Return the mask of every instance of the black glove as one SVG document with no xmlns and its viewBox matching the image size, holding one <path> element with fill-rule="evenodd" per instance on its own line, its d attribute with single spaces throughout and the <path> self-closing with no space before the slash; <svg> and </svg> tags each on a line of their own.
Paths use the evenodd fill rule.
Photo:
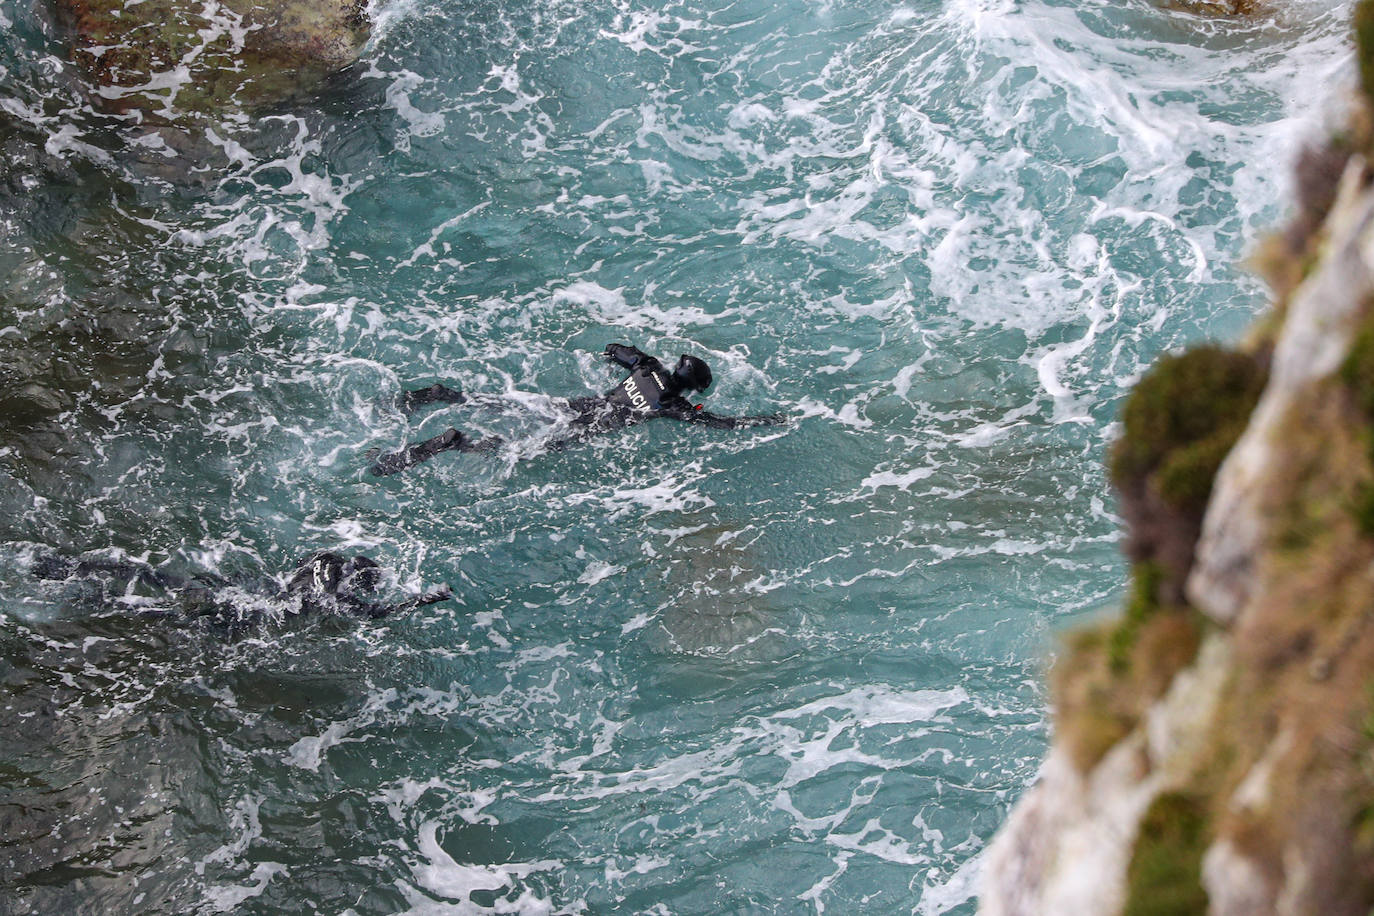
<svg viewBox="0 0 1374 916">
<path fill-rule="evenodd" d="M 603 353 L 606 359 L 613 362 L 626 367 L 631 367 L 637 362 L 641 355 L 635 348 L 619 343 L 612 343 L 607 345 Z"/>
</svg>

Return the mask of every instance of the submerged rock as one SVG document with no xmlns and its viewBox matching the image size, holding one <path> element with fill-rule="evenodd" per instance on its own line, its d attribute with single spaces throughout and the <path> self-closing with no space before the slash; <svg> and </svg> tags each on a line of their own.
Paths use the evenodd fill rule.
<svg viewBox="0 0 1374 916">
<path fill-rule="evenodd" d="M 361 0 L 114 0 L 53 0 L 58 21 L 71 35 L 73 57 L 90 79 L 95 94 L 106 110 L 157 122 L 174 122 L 254 109 L 284 100 L 353 62 L 370 35 L 370 23 Z"/>
<path fill-rule="evenodd" d="M 1172 0 L 1164 5 L 1200 16 L 1225 17 L 1235 17 L 1253 15 L 1260 7 L 1260 3 L 1255 0 Z"/>
</svg>

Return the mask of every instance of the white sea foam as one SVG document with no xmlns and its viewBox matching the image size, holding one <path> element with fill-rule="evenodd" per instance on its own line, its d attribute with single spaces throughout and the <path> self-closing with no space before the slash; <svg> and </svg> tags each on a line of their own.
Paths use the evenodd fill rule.
<svg viewBox="0 0 1374 916">
<path fill-rule="evenodd" d="M 363 708 L 358 714 L 347 719 L 330 723 L 320 734 L 304 736 L 296 741 L 285 753 L 285 761 L 292 766 L 317 772 L 324 761 L 324 755 L 330 748 L 346 742 L 359 740 L 351 737 L 355 731 L 369 727 L 397 700 L 398 693 L 393 687 L 370 696 Z"/>
<path fill-rule="evenodd" d="M 409 129 L 398 139 L 398 148 L 409 152 L 411 138 L 431 137 L 442 133 L 445 128 L 445 118 L 442 111 L 423 111 L 414 105 L 410 94 L 424 84 L 424 78 L 414 72 L 408 70 L 389 75 L 393 78 L 386 88 L 386 102 L 406 123 Z"/>
<path fill-rule="evenodd" d="M 204 874 L 207 864 L 231 864 L 237 861 L 255 840 L 263 836 L 259 813 L 262 797 L 246 796 L 236 803 L 234 811 L 230 818 L 230 828 L 238 833 L 231 843 L 223 845 L 200 859 L 195 866 L 196 874 Z"/>
<path fill-rule="evenodd" d="M 600 561 L 592 561 L 577 579 L 580 584 L 593 585 L 624 572 L 625 567 Z"/>
<path fill-rule="evenodd" d="M 922 916 L 940 916 L 974 899 L 978 891 L 983 862 L 981 853 L 968 858 L 943 880 L 927 878 L 922 888 L 921 897 L 914 911 Z"/>
<path fill-rule="evenodd" d="M 573 495 L 568 498 L 567 503 L 574 506 L 593 502 L 599 504 L 602 510 L 607 512 L 611 520 L 619 519 L 633 512 L 639 515 L 649 515 L 667 512 L 679 512 L 707 508 L 714 505 L 713 501 L 704 495 L 692 485 L 692 478 L 669 477 L 657 483 L 642 487 L 614 487 L 607 493 Z"/>
<path fill-rule="evenodd" d="M 255 867 L 250 878 L 254 883 L 247 885 L 220 885 L 204 888 L 205 901 L 218 912 L 231 912 L 248 900 L 261 895 L 266 890 L 269 883 L 278 876 L 289 874 L 289 870 L 282 864 L 273 862 L 262 862 Z"/>
<path fill-rule="evenodd" d="M 852 857 L 852 853 L 842 852 L 836 855 L 833 860 L 837 869 L 829 875 L 822 878 L 797 897 L 798 900 L 809 902 L 814 906 L 817 913 L 825 913 L 825 904 L 823 898 L 825 894 L 833 885 L 837 879 L 847 871 L 849 861 Z"/>
<path fill-rule="evenodd" d="M 935 472 L 936 468 L 922 467 L 899 473 L 890 471 L 876 472 L 865 478 L 861 483 L 862 487 L 875 491 L 883 487 L 894 487 L 904 491 L 909 490 L 915 483 L 930 478 Z"/>
<path fill-rule="evenodd" d="M 372 37 L 369 44 L 374 45 L 387 39 L 395 28 L 409 18 L 423 13 L 423 7 L 415 0 L 368 0 L 368 13 L 373 23 Z M 363 58 L 370 60 L 372 48 L 367 48 Z"/>
<path fill-rule="evenodd" d="M 415 868 L 415 879 L 422 889 L 447 900 L 458 901 L 458 906 L 437 905 L 414 893 L 407 894 L 413 907 L 405 912 L 417 914 L 440 913 L 469 914 L 484 912 L 530 915 L 553 913 L 552 902 L 527 891 L 520 893 L 515 900 L 501 898 L 490 908 L 479 905 L 471 899 L 474 893 L 484 891 L 501 891 L 512 887 L 516 880 L 532 873 L 557 869 L 557 863 L 543 862 L 524 864 L 485 865 L 464 864 L 456 861 L 442 848 L 437 837 L 438 823 L 431 821 L 420 826 L 419 851 L 426 861 Z"/>
</svg>

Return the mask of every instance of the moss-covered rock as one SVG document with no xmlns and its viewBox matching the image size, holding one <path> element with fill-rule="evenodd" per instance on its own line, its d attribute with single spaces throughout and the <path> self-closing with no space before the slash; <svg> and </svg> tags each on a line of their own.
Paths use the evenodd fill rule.
<svg viewBox="0 0 1374 916">
<path fill-rule="evenodd" d="M 1124 489 L 1141 487 L 1154 478 L 1162 495 L 1174 509 L 1196 514 L 1204 510 L 1218 466 L 1245 426 L 1263 385 L 1264 371 L 1255 357 L 1214 346 L 1200 346 L 1180 354 L 1162 357 L 1137 386 L 1123 409 L 1123 435 L 1112 453 L 1111 468 L 1114 481 Z"/>
<path fill-rule="evenodd" d="M 1207 814 L 1203 802 L 1195 797 L 1177 792 L 1165 792 L 1156 798 L 1142 819 L 1127 876 L 1127 893 L 1122 916 L 1197 916 L 1206 912 L 1208 899 L 1201 882 L 1202 857 L 1210 840 Z"/>
<path fill-rule="evenodd" d="M 1342 365 L 1340 376 L 1356 406 L 1369 420 L 1374 420 L 1374 321 L 1365 324 L 1356 335 L 1346 359 Z M 1351 503 L 1351 511 L 1362 533 L 1374 538 L 1374 484 L 1367 482 L 1360 486 Z M 1371 464 L 1374 464 L 1374 435 L 1369 435 L 1368 445 Z"/>
<path fill-rule="evenodd" d="M 1371 98 L 1362 98 L 1346 130 L 1299 161 L 1297 227 L 1271 245 L 1278 307 L 1251 337 L 1254 356 L 1207 348 L 1162 360 L 1141 383 L 1123 413 L 1123 435 L 1110 460 L 1127 522 L 1134 583 L 1121 619 L 1073 636 L 1054 671 L 1056 742 L 1045 771 L 1056 777 L 1070 754 L 1076 771 L 1033 787 L 993 846 L 986 913 L 1191 914 L 1234 916 L 1274 913 L 1368 916 L 1374 909 L 1374 419 L 1374 188 L 1371 179 Z M 1194 662 L 1179 665 L 1189 613 L 1174 601 L 1178 575 L 1192 563 L 1186 596 L 1208 623 Z M 1374 0 L 1360 0 L 1356 28 L 1366 93 L 1374 93 Z M 1154 702 L 1149 676 L 1170 678 Z M 1076 868 L 1083 859 L 1095 859 L 1095 874 Z"/>
<path fill-rule="evenodd" d="M 1131 589 L 1121 617 L 1098 626 L 1081 629 L 1071 636 L 1060 659 L 1056 663 L 1051 680 L 1055 708 L 1056 740 L 1069 749 L 1069 756 L 1080 772 L 1089 772 L 1113 746 L 1138 726 L 1148 707 L 1164 693 L 1176 674 L 1195 659 L 1204 630 L 1204 619 L 1189 607 L 1161 605 L 1158 598 L 1160 571 L 1154 564 L 1144 563 L 1133 569 Z"/>
<path fill-rule="evenodd" d="M 1366 97 L 1374 98 L 1374 3 L 1369 0 L 1361 0 L 1356 4 L 1353 16 L 1353 30 L 1355 39 L 1357 60 L 1361 79 L 1361 86 Z"/>
<path fill-rule="evenodd" d="M 1111 476 L 1120 493 L 1128 529 L 1127 552 L 1134 562 L 1154 565 L 1158 598 L 1169 605 L 1182 603 L 1183 584 L 1191 566 L 1193 549 L 1217 470 L 1246 425 L 1266 379 L 1263 360 L 1251 355 L 1214 346 L 1199 346 L 1184 353 L 1163 357 L 1139 383 L 1122 410 L 1123 431 L 1110 456 Z"/>
<path fill-rule="evenodd" d="M 1374 419 L 1374 320 L 1364 324 L 1356 334 L 1341 368 L 1341 379 L 1351 391 L 1357 407 L 1370 419 Z"/>
<path fill-rule="evenodd" d="M 53 0 L 58 20 L 70 33 L 74 58 L 91 80 L 95 94 L 106 109 L 157 122 L 178 122 L 201 117 L 217 117 L 231 109 L 250 109 L 282 100 L 354 61 L 371 28 L 360 0 L 138 0 Z"/>
</svg>

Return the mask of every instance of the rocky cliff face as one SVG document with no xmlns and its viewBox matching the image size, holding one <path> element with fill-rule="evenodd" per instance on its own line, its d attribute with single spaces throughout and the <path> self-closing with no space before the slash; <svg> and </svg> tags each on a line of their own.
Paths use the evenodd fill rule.
<svg viewBox="0 0 1374 916">
<path fill-rule="evenodd" d="M 1056 728 L 1053 748 L 1037 781 L 1018 805 L 986 855 L 980 912 L 989 916 L 1032 914 L 1359 914 L 1374 908 L 1374 201 L 1369 84 L 1344 135 L 1304 157 L 1297 184 L 1302 198 L 1294 225 L 1271 243 L 1269 262 L 1279 304 L 1239 351 L 1205 348 L 1163 360 L 1142 382 L 1123 413 L 1124 436 L 1112 457 L 1133 568 L 1132 590 L 1121 620 L 1071 636 L 1053 674 Z M 1357 14 L 1357 36 L 1374 11 L 1367 0 Z M 1257 379 L 1258 401 L 1245 393 Z"/>
</svg>

